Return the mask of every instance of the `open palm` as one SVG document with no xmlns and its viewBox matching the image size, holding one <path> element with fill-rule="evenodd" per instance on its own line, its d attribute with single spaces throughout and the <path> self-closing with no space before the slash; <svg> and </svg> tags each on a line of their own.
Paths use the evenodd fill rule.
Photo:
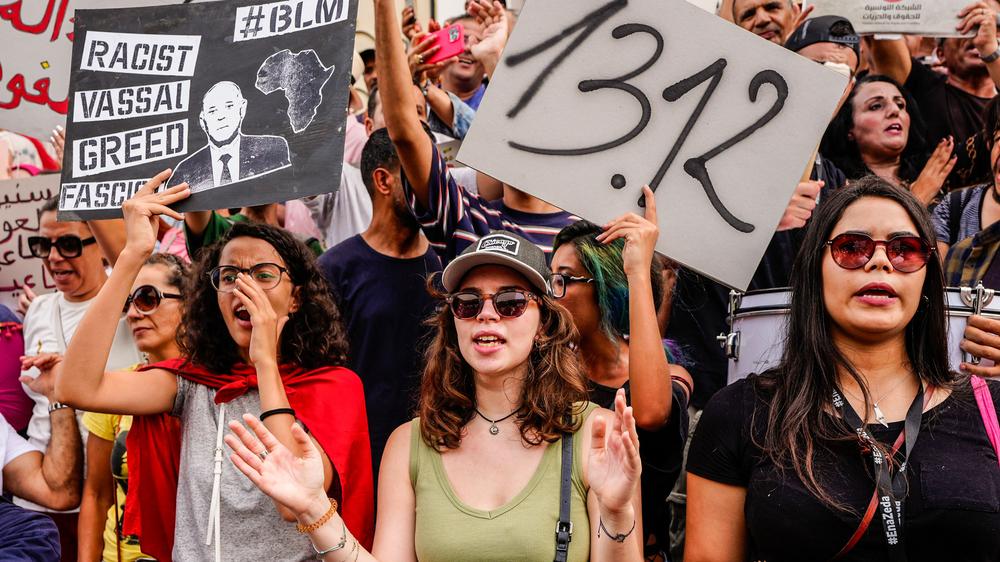
<svg viewBox="0 0 1000 562">
<path fill-rule="evenodd" d="M 226 442 L 234 452 L 231 459 L 235 466 L 249 478 L 264 493 L 296 514 L 304 512 L 316 497 L 325 497 L 323 463 L 319 452 L 307 434 L 297 423 L 292 426 L 292 435 L 304 452 L 303 457 L 297 457 L 287 448 L 255 417 L 247 414 L 243 418 L 245 423 L 253 429 L 256 437 L 238 422 L 229 422 L 233 433 L 225 437 Z M 268 451 L 264 459 L 259 454 L 263 450 Z"/>
<path fill-rule="evenodd" d="M 594 419 L 592 427 L 591 447 L 588 459 L 587 472 L 590 488 L 595 494 L 602 508 L 612 511 L 616 511 L 626 508 L 635 498 L 641 474 L 641 461 L 639 457 L 635 423 L 631 407 L 625 407 L 624 391 L 620 390 L 615 400 L 615 409 L 614 416 L 604 416 Z"/>
</svg>

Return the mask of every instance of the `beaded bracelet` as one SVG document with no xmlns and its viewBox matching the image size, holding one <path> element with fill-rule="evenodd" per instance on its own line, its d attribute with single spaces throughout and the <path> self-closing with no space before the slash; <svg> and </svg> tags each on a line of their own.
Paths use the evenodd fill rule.
<svg viewBox="0 0 1000 562">
<path fill-rule="evenodd" d="M 304 534 L 310 533 L 318 529 L 331 519 L 338 507 L 338 502 L 334 499 L 330 498 L 330 507 L 326 513 L 317 521 L 309 525 L 304 525 L 299 522 L 296 526 L 297 532 Z"/>
</svg>

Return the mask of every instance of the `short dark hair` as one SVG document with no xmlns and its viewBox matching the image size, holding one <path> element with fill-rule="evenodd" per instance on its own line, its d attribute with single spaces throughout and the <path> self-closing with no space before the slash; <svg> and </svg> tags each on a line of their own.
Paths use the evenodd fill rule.
<svg viewBox="0 0 1000 562">
<path fill-rule="evenodd" d="M 374 48 L 369 48 L 363 50 L 358 53 L 360 58 L 361 58 L 362 62 L 366 64 L 370 62 L 374 62 L 376 58 L 376 52 Z"/>
<path fill-rule="evenodd" d="M 60 199 L 58 195 L 47 200 L 38 211 L 40 217 L 41 213 L 49 212 L 58 212 L 59 204 Z"/>
<path fill-rule="evenodd" d="M 379 89 L 377 85 L 374 85 L 369 93 L 367 105 L 367 116 L 369 119 L 373 119 L 374 114 L 378 106 L 381 102 L 379 94 Z"/>
<path fill-rule="evenodd" d="M 987 147 L 992 150 L 994 144 L 994 140 L 1000 131 L 1000 97 L 994 97 L 989 101 L 984 109 L 983 114 L 984 125 L 983 132 L 983 139 Z M 991 169 L 995 163 L 991 161 Z"/>
<path fill-rule="evenodd" d="M 374 200 L 375 194 L 375 189 L 373 175 L 376 170 L 380 168 L 394 172 L 400 169 L 400 161 L 395 147 L 386 128 L 382 128 L 373 132 L 366 143 L 362 152 L 360 166 L 363 182 L 369 194 Z"/>
</svg>

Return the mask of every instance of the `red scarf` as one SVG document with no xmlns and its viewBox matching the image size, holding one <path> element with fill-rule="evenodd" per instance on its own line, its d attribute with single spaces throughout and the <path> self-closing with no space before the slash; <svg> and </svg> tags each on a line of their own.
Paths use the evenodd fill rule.
<svg viewBox="0 0 1000 562">
<path fill-rule="evenodd" d="M 336 471 L 332 490 L 339 481 L 343 494 L 340 511 L 345 523 L 361 544 L 370 549 L 374 535 L 374 496 L 369 437 L 361 380 L 352 371 L 339 367 L 324 367 L 309 371 L 289 365 L 281 365 L 280 371 L 290 405 L 329 458 Z M 163 562 L 170 562 L 173 547 L 182 421 L 167 414 L 135 416 L 127 438 L 128 462 L 130 475 L 124 522 L 124 533 L 139 535 L 143 551 Z M 217 404 L 228 402 L 257 387 L 256 368 L 245 364 L 235 365 L 230 374 L 213 373 L 184 359 L 174 359 L 143 367 L 138 370 L 163 369 L 194 383 L 217 389 L 215 400 Z"/>
</svg>

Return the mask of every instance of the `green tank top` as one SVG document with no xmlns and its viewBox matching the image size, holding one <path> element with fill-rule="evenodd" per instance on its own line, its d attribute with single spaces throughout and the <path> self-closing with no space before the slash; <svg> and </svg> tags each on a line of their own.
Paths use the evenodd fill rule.
<svg viewBox="0 0 1000 562">
<path fill-rule="evenodd" d="M 526 486 L 508 503 L 492 511 L 475 509 L 464 504 L 455 493 L 446 475 L 440 453 L 423 442 L 417 417 L 411 428 L 410 476 L 414 491 L 416 508 L 414 548 L 419 562 L 452 561 L 552 561 L 555 553 L 555 529 L 558 518 L 561 470 L 561 440 L 548 445 L 536 471 Z M 582 437 L 579 430 L 573 439 L 573 452 L 571 518 L 574 528 L 568 555 L 569 562 L 584 562 L 590 559 L 590 526 L 586 505 L 587 491 L 582 480 Z M 599 406 L 589 402 L 580 417 L 584 420 Z"/>
</svg>

